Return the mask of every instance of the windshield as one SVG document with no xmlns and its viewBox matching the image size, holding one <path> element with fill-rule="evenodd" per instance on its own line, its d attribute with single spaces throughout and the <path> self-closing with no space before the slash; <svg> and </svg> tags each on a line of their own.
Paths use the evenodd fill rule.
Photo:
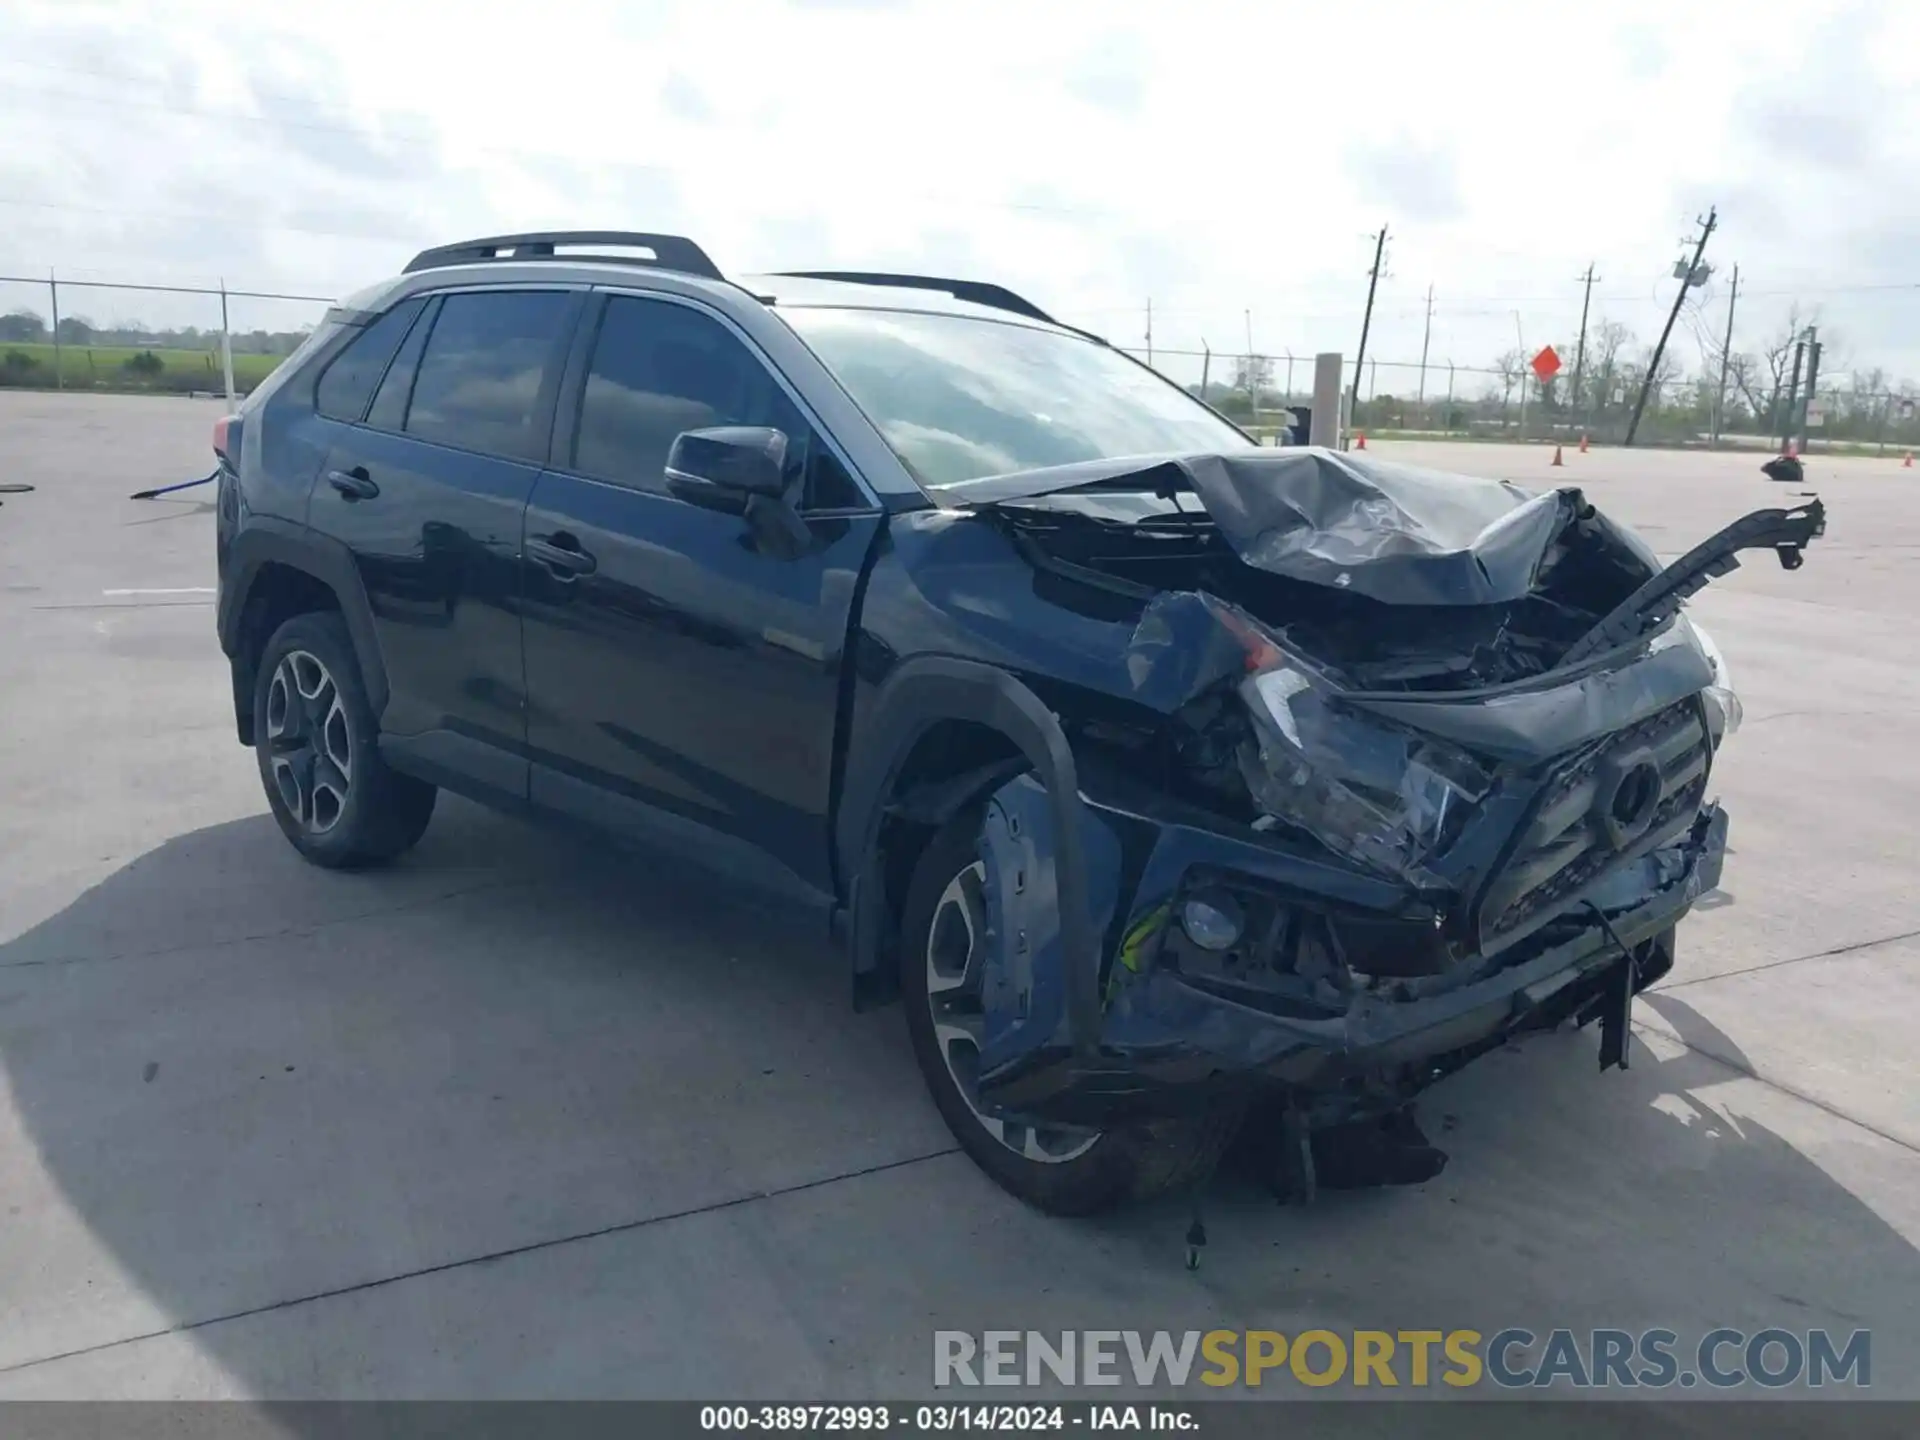
<svg viewBox="0 0 1920 1440">
<path fill-rule="evenodd" d="M 1176 386 L 1107 347 L 1069 334 L 957 315 L 831 308 L 792 308 L 780 312 L 828 366 L 921 483 L 933 487 L 1065 463 L 1171 452 L 1211 452 L 1249 448 L 1254 443 Z"/>
</svg>

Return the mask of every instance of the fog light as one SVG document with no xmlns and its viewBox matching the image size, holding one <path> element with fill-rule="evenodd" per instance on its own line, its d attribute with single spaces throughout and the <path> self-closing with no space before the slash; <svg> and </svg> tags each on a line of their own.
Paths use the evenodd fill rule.
<svg viewBox="0 0 1920 1440">
<path fill-rule="evenodd" d="M 1242 937 L 1245 921 L 1239 905 L 1228 895 L 1218 892 L 1209 892 L 1184 901 L 1180 913 L 1181 927 L 1189 939 L 1200 948 L 1213 952 L 1221 952 L 1231 949 Z"/>
</svg>

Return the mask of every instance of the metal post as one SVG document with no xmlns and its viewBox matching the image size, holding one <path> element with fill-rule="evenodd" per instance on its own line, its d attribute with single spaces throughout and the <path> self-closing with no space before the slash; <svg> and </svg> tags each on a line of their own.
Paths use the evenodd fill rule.
<svg viewBox="0 0 1920 1440">
<path fill-rule="evenodd" d="M 1152 308 L 1150 296 L 1146 303 L 1146 327 L 1145 332 L 1146 362 L 1150 369 L 1153 364 Z M 229 393 L 231 394 L 231 383 L 229 379 Z"/>
<path fill-rule="evenodd" d="M 226 397 L 229 405 L 234 405 L 236 398 L 231 345 L 227 295 L 223 277 L 220 283 L 221 320 L 221 347 Z"/>
<path fill-rule="evenodd" d="M 49 285 L 51 300 L 52 330 L 56 371 L 56 389 L 64 390 L 64 377 L 59 326 L 60 322 L 58 302 L 58 289 L 54 273 L 50 268 L 49 275 Z"/>
<path fill-rule="evenodd" d="M 1294 358 L 1289 349 L 1286 353 L 1287 365 L 1286 396 L 1290 403 L 1293 393 L 1293 374 Z"/>
</svg>

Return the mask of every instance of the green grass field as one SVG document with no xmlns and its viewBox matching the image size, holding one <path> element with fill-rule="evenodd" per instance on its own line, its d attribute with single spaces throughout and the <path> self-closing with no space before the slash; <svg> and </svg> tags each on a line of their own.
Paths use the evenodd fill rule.
<svg viewBox="0 0 1920 1440">
<path fill-rule="evenodd" d="M 225 386 L 219 353 L 184 349 L 61 345 L 56 373 L 56 348 L 50 343 L 0 342 L 0 386 L 41 389 L 88 389 L 167 392 L 220 391 Z M 270 374 L 283 357 L 257 354 L 234 354 L 233 361 L 235 386 L 248 392 Z M 127 363 L 148 352 L 160 363 L 157 370 Z"/>
</svg>

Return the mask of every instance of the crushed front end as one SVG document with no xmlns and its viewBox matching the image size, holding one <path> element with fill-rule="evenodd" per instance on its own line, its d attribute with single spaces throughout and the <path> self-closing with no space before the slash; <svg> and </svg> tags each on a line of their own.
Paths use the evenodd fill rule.
<svg viewBox="0 0 1920 1440">
<path fill-rule="evenodd" d="M 1749 517 L 1666 568 L 1571 494 L 1514 495 L 1469 518 L 1481 538 L 1411 567 L 1368 567 L 1361 529 L 1308 525 L 1331 602 L 1282 610 L 1253 586 L 1230 600 L 1204 589 L 1160 589 L 1144 597 L 1124 663 L 1128 687 L 1159 722 L 1142 728 L 1108 713 L 1072 722 L 1080 802 L 1073 863 L 1083 864 L 1098 957 L 1066 954 L 1051 874 L 1063 859 L 1045 790 L 1031 774 L 1008 780 L 990 798 L 982 848 L 989 929 L 1002 940 L 986 975 L 978 1099 L 1004 1115 L 1098 1127 L 1251 1097 L 1277 1099 L 1304 1133 L 1401 1112 L 1418 1091 L 1516 1034 L 1573 1019 L 1600 1024 L 1602 1066 L 1625 1066 L 1631 998 L 1673 967 L 1676 925 L 1720 877 L 1728 819 L 1708 795 L 1715 751 L 1739 717 L 1722 657 L 1678 606 L 1739 549 L 1772 544 L 1791 569 L 1822 516 Z M 1186 516 L 1143 541 L 1124 504 L 1100 496 L 1098 546 L 1061 518 L 1076 502 L 1038 506 L 1066 538 L 1032 546 L 1040 564 L 1077 583 L 1126 578 L 1134 546 L 1163 547 L 1168 529 L 1211 546 Z M 1304 591 L 1282 536 L 1221 522 L 1235 552 Z M 1214 519 L 1239 498 L 1198 486 Z M 1374 558 L 1406 559 L 1390 527 Z M 1483 591 L 1451 597 L 1422 592 L 1459 583 Z"/>
</svg>

